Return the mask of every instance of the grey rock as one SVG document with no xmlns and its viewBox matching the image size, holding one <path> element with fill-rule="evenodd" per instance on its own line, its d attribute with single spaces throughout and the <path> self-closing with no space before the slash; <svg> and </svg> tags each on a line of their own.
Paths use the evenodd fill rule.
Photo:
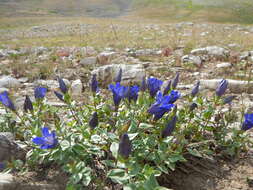
<svg viewBox="0 0 253 190">
<path fill-rule="evenodd" d="M 145 75 L 145 70 L 142 64 L 133 64 L 135 65 L 127 64 L 113 65 L 115 64 L 111 65 L 107 65 L 99 67 L 91 72 L 93 73 L 91 74 L 96 74 L 100 83 L 102 86 L 106 86 L 107 85 L 113 81 L 113 79 L 120 68 L 122 69 L 122 84 L 128 84 L 130 81 L 134 83 L 141 83 L 142 79 L 146 74 Z"/>
<path fill-rule="evenodd" d="M 239 94 L 245 92 L 249 93 L 253 93 L 253 82 L 243 81 L 228 79 L 228 89 L 229 89 L 231 93 L 235 93 Z M 201 89 L 208 89 L 215 90 L 217 87 L 219 83 L 222 79 L 212 79 L 210 80 L 202 80 L 200 81 Z"/>
<path fill-rule="evenodd" d="M 155 49 L 139 49 L 141 50 L 136 50 L 135 53 L 136 56 L 141 56 L 156 55 L 160 55 L 161 54 L 161 50 Z"/>
<path fill-rule="evenodd" d="M 232 64 L 228 62 L 222 62 L 224 63 L 220 63 L 215 66 L 218 68 L 228 68 L 232 66 Z"/>
<path fill-rule="evenodd" d="M 80 51 L 81 51 L 82 54 L 86 56 L 89 55 L 93 55 L 97 54 L 97 52 L 94 48 L 90 46 L 85 46 L 87 47 L 82 47 Z"/>
<path fill-rule="evenodd" d="M 97 57 L 87 57 L 85 58 L 80 60 L 80 64 L 84 66 L 89 65 L 95 65 L 97 62 Z"/>
<path fill-rule="evenodd" d="M 229 51 L 221 47 L 215 46 L 210 46 L 203 48 L 195 49 L 191 51 L 191 54 L 196 55 L 206 55 L 216 58 L 225 58 L 229 55 Z"/>
<path fill-rule="evenodd" d="M 0 79 L 0 88 L 17 88 L 21 87 L 21 83 L 18 81 L 19 80 L 10 76 L 2 76 Z"/>
<path fill-rule="evenodd" d="M 73 95 L 81 95 L 83 86 L 81 81 L 82 80 L 78 79 L 74 81 L 73 81 L 71 85 L 71 91 Z"/>
<path fill-rule="evenodd" d="M 50 89 L 54 89 L 59 88 L 59 84 L 57 80 L 38 80 L 34 82 L 34 85 L 37 86 L 44 86 Z M 66 79 L 63 79 L 63 80 L 67 86 L 70 86 L 70 81 Z"/>
<path fill-rule="evenodd" d="M 242 60 L 247 60 L 250 55 L 250 52 L 248 51 L 244 51 L 246 52 L 242 52 L 239 57 L 240 62 Z"/>
<path fill-rule="evenodd" d="M 0 158 L 0 162 L 7 161 L 8 159 L 8 161 L 12 159 L 19 159 L 24 160 L 25 158 L 25 154 L 26 154 L 24 150 L 11 139 L 6 137 L 7 136 L 3 135 L 4 134 L 0 135 L 0 153 L 1 151 Z"/>
<path fill-rule="evenodd" d="M 182 57 L 181 60 L 182 63 L 192 63 L 198 66 L 201 66 L 202 65 L 202 61 L 200 57 L 199 56 L 191 55 L 186 55 Z"/>
</svg>

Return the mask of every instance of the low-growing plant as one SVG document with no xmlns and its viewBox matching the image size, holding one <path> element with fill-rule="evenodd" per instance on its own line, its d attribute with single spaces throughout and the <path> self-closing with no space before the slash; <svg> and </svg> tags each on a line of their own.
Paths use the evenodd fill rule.
<svg viewBox="0 0 253 190">
<path fill-rule="evenodd" d="M 113 83 L 108 86 L 112 94 L 112 98 L 102 94 L 94 74 L 91 80 L 90 104 L 82 105 L 73 100 L 67 86 L 62 79 L 58 78 L 60 92 L 56 91 L 54 93 L 65 106 L 60 108 L 49 106 L 46 102 L 47 89 L 43 87 L 36 87 L 34 94 L 36 102 L 32 102 L 26 95 L 23 112 L 18 112 L 6 92 L 0 93 L 0 101 L 7 110 L 7 114 L 2 116 L 0 126 L 2 131 L 9 128 L 17 137 L 25 142 L 30 150 L 27 154 L 25 167 L 36 170 L 37 165 L 56 165 L 69 175 L 66 189 L 83 189 L 88 186 L 92 189 L 100 189 L 108 185 L 113 186 L 120 183 L 124 189 L 144 190 L 167 189 L 157 182 L 156 177 L 175 171 L 177 162 L 187 162 L 186 155 L 192 155 L 198 157 L 209 157 L 218 155 L 231 157 L 239 155 L 242 151 L 247 151 L 248 146 L 253 144 L 248 137 L 247 130 L 253 127 L 253 114 L 246 114 L 243 122 L 238 113 L 232 109 L 232 102 L 235 96 L 224 97 L 228 84 L 227 80 L 221 81 L 212 97 L 203 96 L 199 92 L 199 81 L 188 95 L 182 96 L 176 89 L 179 79 L 179 73 L 162 89 L 163 81 L 152 77 L 143 80 L 139 86 L 125 86 L 121 85 L 122 72 L 121 68 Z M 14 130 L 9 124 L 11 120 L 19 121 Z M 232 126 L 239 119 L 241 119 L 241 126 Z"/>
</svg>

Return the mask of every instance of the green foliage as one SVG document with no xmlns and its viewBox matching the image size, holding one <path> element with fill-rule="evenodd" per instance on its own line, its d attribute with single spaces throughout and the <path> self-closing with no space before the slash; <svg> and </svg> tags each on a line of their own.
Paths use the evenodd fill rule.
<svg viewBox="0 0 253 190">
<path fill-rule="evenodd" d="M 230 127 L 238 119 L 234 117 L 237 113 L 230 108 L 224 112 L 224 106 L 221 98 L 214 96 L 210 98 L 199 95 L 197 97 L 185 96 L 180 100 L 183 104 L 179 108 L 167 113 L 159 121 L 153 121 L 151 115 L 146 112 L 154 100 L 145 92 L 140 92 L 137 102 L 130 103 L 126 100 L 121 103 L 117 111 L 111 110 L 112 100 L 101 94 L 91 94 L 90 99 L 90 104 L 79 106 L 67 92 L 64 96 L 65 107 L 58 108 L 47 105 L 45 100 L 37 100 L 34 104 L 34 110 L 27 113 L 8 113 L 1 117 L 0 126 L 0 131 L 15 131 L 16 136 L 27 143 L 31 148 L 27 155 L 27 161 L 25 167 L 35 169 L 41 164 L 57 165 L 70 176 L 66 189 L 84 189 L 85 186 L 101 187 L 108 185 L 108 181 L 113 184 L 117 183 L 122 185 L 125 190 L 165 190 L 166 188 L 159 185 L 155 177 L 171 172 L 176 169 L 176 164 L 180 162 L 187 162 L 185 155 L 189 154 L 198 157 L 221 155 L 234 157 L 242 151 L 247 151 L 247 147 L 253 143 L 248 139 L 248 134 L 236 127 Z M 58 146 L 53 149 L 41 149 L 31 142 L 31 139 L 36 136 L 41 136 L 41 127 L 48 126 L 51 130 L 55 130 L 58 138 Z M 118 153 L 120 137 L 123 133 L 127 133 L 132 144 L 132 151 L 129 158 L 124 158 Z M 175 129 L 171 135 L 165 138 L 161 138 L 161 133 L 168 121 L 173 115 L 177 115 L 178 119 Z M 93 111 L 98 112 L 99 124 L 95 129 L 90 129 L 89 122 Z M 16 119 L 19 118 L 19 122 L 15 128 L 11 127 L 10 122 L 12 119 Z M 194 102 L 198 104 L 198 108 L 192 111 L 189 108 L 189 104 Z M 19 170 L 22 163 L 16 162 L 13 167 Z"/>
</svg>

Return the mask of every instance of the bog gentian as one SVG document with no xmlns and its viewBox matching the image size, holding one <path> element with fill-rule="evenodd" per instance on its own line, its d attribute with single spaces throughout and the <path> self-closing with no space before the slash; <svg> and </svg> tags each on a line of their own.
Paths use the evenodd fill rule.
<svg viewBox="0 0 253 190">
<path fill-rule="evenodd" d="M 43 127 L 45 128 L 42 128 L 42 137 L 36 137 L 32 139 L 33 143 L 37 144 L 35 145 L 40 145 L 40 148 L 43 149 L 50 149 L 56 147 L 56 146 L 58 143 L 58 142 L 55 132 L 50 133 L 48 128 L 47 127 Z"/>
<path fill-rule="evenodd" d="M 179 99 L 181 95 L 180 94 L 178 91 L 172 90 L 169 95 L 170 96 L 170 100 L 169 103 L 172 104 L 177 100 Z"/>
<path fill-rule="evenodd" d="M 113 94 L 113 98 L 115 106 L 118 107 L 120 103 L 120 101 L 124 98 L 127 93 L 127 90 L 128 88 L 124 86 L 121 86 L 119 82 L 117 83 L 115 84 L 117 85 L 110 84 L 109 87 L 109 91 L 110 89 Z"/>
<path fill-rule="evenodd" d="M 191 92 L 191 94 L 193 97 L 196 96 L 199 91 L 200 81 L 198 81 L 194 87 Z"/>
<path fill-rule="evenodd" d="M 157 120 L 161 118 L 165 113 L 171 110 L 171 108 L 175 105 L 170 103 L 171 101 L 171 96 L 167 95 L 168 96 L 163 96 L 161 92 L 159 91 L 157 94 L 156 98 L 156 102 L 152 105 L 151 106 L 148 110 L 149 113 L 153 115 L 154 115 L 154 120 Z"/>
<path fill-rule="evenodd" d="M 233 96 L 229 96 L 223 99 L 223 103 L 226 104 L 231 104 L 231 102 L 237 97 L 235 96 L 231 95 Z"/>
<path fill-rule="evenodd" d="M 13 111 L 15 111 L 15 107 L 8 95 L 8 93 L 9 92 L 5 91 L 1 93 L 0 94 L 0 102 L 6 107 Z"/>
<path fill-rule="evenodd" d="M 36 87 L 34 93 L 35 99 L 40 99 L 44 98 L 47 92 L 47 88 L 43 87 Z"/>
<path fill-rule="evenodd" d="M 116 83 L 120 83 L 122 79 L 122 70 L 121 67 L 114 79 L 115 84 Z"/>
<path fill-rule="evenodd" d="M 94 112 L 92 115 L 92 116 L 89 122 L 89 126 L 93 129 L 98 126 L 98 117 L 97 112 Z"/>
<path fill-rule="evenodd" d="M 176 88 L 179 81 L 179 74 L 178 72 L 172 82 L 172 85 L 171 85 L 174 90 Z"/>
<path fill-rule="evenodd" d="M 164 87 L 163 95 L 169 94 L 168 93 L 171 89 L 171 80 L 169 80 L 165 88 Z"/>
<path fill-rule="evenodd" d="M 146 78 L 144 77 L 143 76 L 140 88 L 140 91 L 144 92 L 145 91 L 147 87 Z"/>
<path fill-rule="evenodd" d="M 127 133 L 124 133 L 121 137 L 119 145 L 119 147 L 118 151 L 119 155 L 120 155 L 125 158 L 128 158 L 132 150 L 132 147 L 131 142 L 129 138 Z"/>
<path fill-rule="evenodd" d="M 58 78 L 59 86 L 60 89 L 63 94 L 66 94 L 68 90 L 67 86 L 63 80 L 64 79 Z"/>
<path fill-rule="evenodd" d="M 64 98 L 63 94 L 60 93 L 56 91 L 54 91 L 54 93 L 58 99 L 64 102 Z"/>
<path fill-rule="evenodd" d="M 128 98 L 129 102 L 132 100 L 136 102 L 138 98 L 139 87 L 135 85 L 135 86 L 128 87 L 127 91 L 126 98 Z"/>
<path fill-rule="evenodd" d="M 241 129 L 245 131 L 251 129 L 253 126 L 253 113 L 249 114 L 245 114 L 244 117 L 244 121 L 242 125 L 242 128 Z"/>
<path fill-rule="evenodd" d="M 228 85 L 228 81 L 224 79 L 219 83 L 219 84 L 217 88 L 216 89 L 216 94 L 219 98 L 220 97 L 224 94 L 227 89 Z"/>
<path fill-rule="evenodd" d="M 91 90 L 93 93 L 97 93 L 99 91 L 98 84 L 96 77 L 96 74 L 94 74 L 92 75 L 91 84 Z"/>
<path fill-rule="evenodd" d="M 27 94 L 26 96 L 24 104 L 24 108 L 23 106 L 25 112 L 32 111 L 33 111 L 33 105 L 31 100 L 29 96 Z"/>
<path fill-rule="evenodd" d="M 175 115 L 168 123 L 164 129 L 161 134 L 162 138 L 163 138 L 167 137 L 171 135 L 176 125 L 177 118 Z"/>
<path fill-rule="evenodd" d="M 151 97 L 155 97 L 156 94 L 160 89 L 163 83 L 164 82 L 156 78 L 151 77 L 153 78 L 148 78 L 147 85 L 147 87 L 149 91 Z"/>
</svg>

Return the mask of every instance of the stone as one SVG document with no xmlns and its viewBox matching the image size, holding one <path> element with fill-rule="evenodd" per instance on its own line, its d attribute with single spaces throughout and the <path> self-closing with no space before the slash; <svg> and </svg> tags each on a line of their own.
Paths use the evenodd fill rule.
<svg viewBox="0 0 253 190">
<path fill-rule="evenodd" d="M 195 49 L 191 51 L 191 54 L 196 55 L 206 55 L 210 56 L 214 58 L 227 58 L 229 54 L 229 51 L 221 47 L 215 46 L 210 46 L 203 48 Z"/>
<path fill-rule="evenodd" d="M 163 54 L 161 55 L 167 57 L 172 55 L 173 54 L 173 50 L 170 48 L 165 48 L 166 49 L 163 49 L 161 54 Z"/>
<path fill-rule="evenodd" d="M 19 80 L 10 76 L 2 76 L 0 79 L 0 88 L 17 88 L 21 87 L 21 83 L 18 81 Z"/>
<path fill-rule="evenodd" d="M 244 81 L 228 79 L 228 88 L 232 94 L 233 93 L 239 94 L 245 92 L 249 93 L 253 93 L 253 82 Z M 210 80 L 202 80 L 200 81 L 201 89 L 208 89 L 215 90 L 217 87 L 219 83 L 222 79 L 212 79 Z"/>
<path fill-rule="evenodd" d="M 200 57 L 199 56 L 191 55 L 186 55 L 182 57 L 181 60 L 182 63 L 192 63 L 197 66 L 201 66 L 202 65 L 202 61 Z"/>
<path fill-rule="evenodd" d="M 73 81 L 71 85 L 71 90 L 72 94 L 77 95 L 81 95 L 83 86 L 81 81 L 82 80 L 78 79 L 74 81 Z"/>
<path fill-rule="evenodd" d="M 246 52 L 242 52 L 239 57 L 240 62 L 241 61 L 244 60 L 247 60 L 250 55 L 250 52 L 248 51 L 244 51 Z"/>
<path fill-rule="evenodd" d="M 0 173 L 0 190 L 11 190 L 16 188 L 16 183 L 15 185 L 14 177 L 10 174 Z"/>
<path fill-rule="evenodd" d="M 87 46 L 86 47 L 82 47 L 80 51 L 81 51 L 81 54 L 85 55 L 83 56 L 88 56 L 97 54 L 97 51 L 93 48 L 95 47 Z"/>
<path fill-rule="evenodd" d="M 222 62 L 224 63 L 220 63 L 215 66 L 218 68 L 228 68 L 232 66 L 232 64 L 228 62 Z"/>
<path fill-rule="evenodd" d="M 57 56 L 62 57 L 66 57 L 70 56 L 70 52 L 66 50 L 58 50 L 56 53 Z"/>
<path fill-rule="evenodd" d="M 34 82 L 34 85 L 37 86 L 43 86 L 53 90 L 54 89 L 55 89 L 59 88 L 59 84 L 57 80 L 38 80 Z M 70 81 L 66 79 L 63 79 L 63 80 L 67 86 L 70 86 Z"/>
<path fill-rule="evenodd" d="M 101 85 L 105 87 L 112 82 L 113 82 L 113 79 L 120 68 L 122 69 L 122 84 L 128 84 L 131 82 L 130 81 L 134 83 L 139 84 L 141 83 L 143 77 L 145 77 L 145 70 L 142 64 L 132 64 L 134 65 L 128 64 L 121 64 L 117 65 L 113 64 L 114 65 L 107 65 L 99 67 L 91 72 L 93 73 L 91 74 L 96 74 L 99 81 Z"/>
<path fill-rule="evenodd" d="M 80 64 L 84 66 L 91 65 L 95 65 L 97 62 L 97 57 L 87 57 L 85 58 L 80 60 Z"/>
<path fill-rule="evenodd" d="M 26 152 L 17 144 L 11 139 L 10 138 L 5 136 L 4 134 L 0 134 L 0 153 L 1 151 L 0 158 L 0 162 L 6 161 L 10 161 L 12 159 L 18 159 L 25 160 L 25 156 Z"/>
<path fill-rule="evenodd" d="M 108 64 L 109 64 L 111 60 L 116 56 L 114 55 L 118 55 L 117 54 L 116 52 L 108 52 L 104 51 L 106 52 L 101 52 L 97 57 L 97 59 L 98 63 L 103 65 Z"/>
</svg>

